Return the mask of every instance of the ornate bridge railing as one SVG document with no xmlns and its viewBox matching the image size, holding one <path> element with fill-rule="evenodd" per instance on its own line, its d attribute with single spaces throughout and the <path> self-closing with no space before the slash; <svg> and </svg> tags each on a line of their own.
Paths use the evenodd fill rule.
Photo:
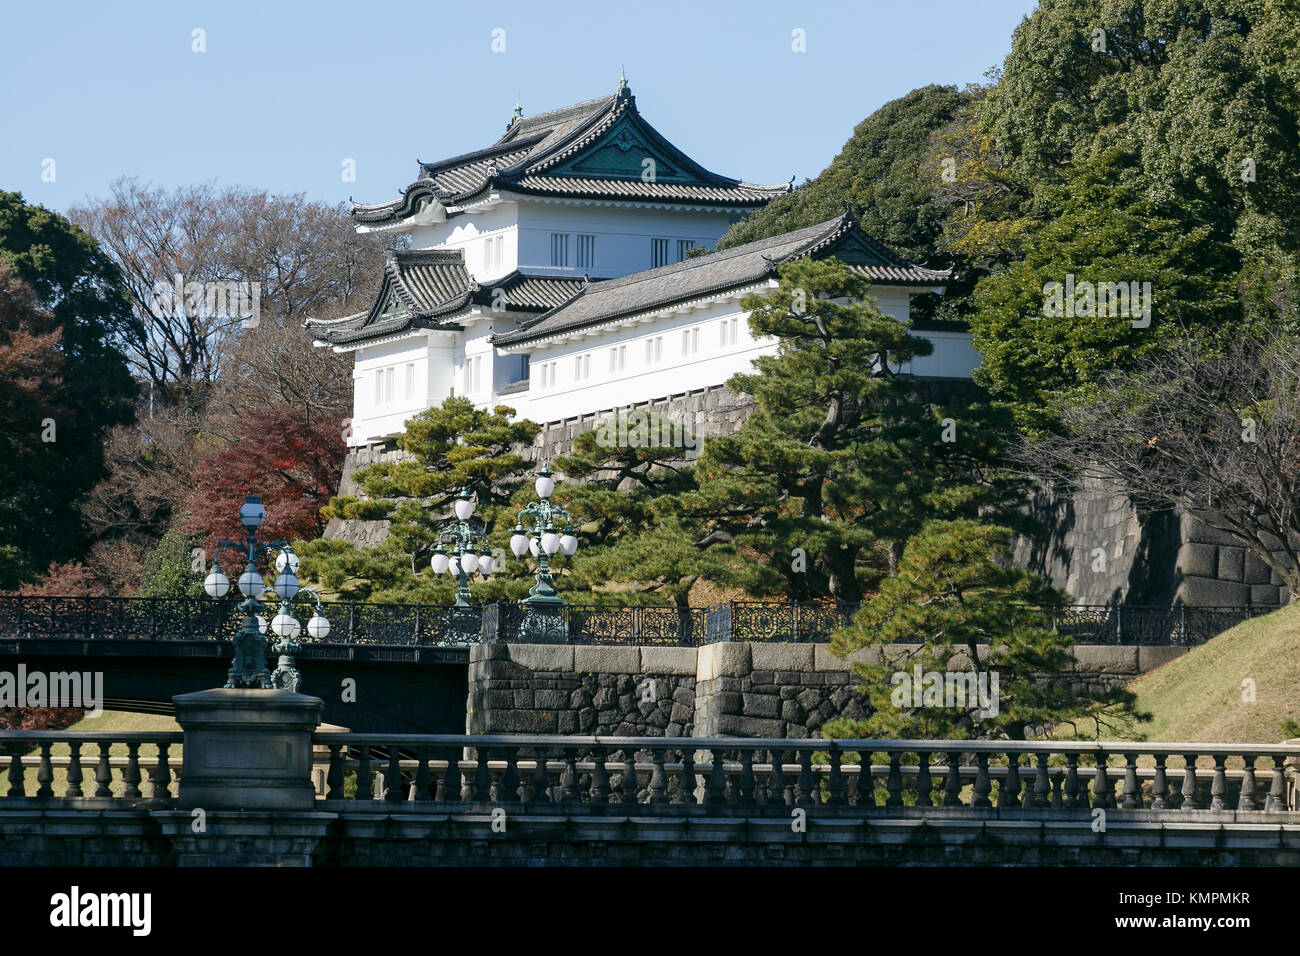
<svg viewBox="0 0 1300 956">
<path fill-rule="evenodd" d="M 147 802 L 165 806 L 175 794 L 179 779 L 181 732 L 142 732 L 0 731 L 0 807 L 15 803 L 35 802 L 107 807 L 140 805 Z"/>
<path fill-rule="evenodd" d="M 797 740 L 787 739 L 372 735 L 327 733 L 314 736 L 318 793 L 332 809 L 374 812 L 381 805 L 487 804 L 525 807 L 530 812 L 619 812 L 620 806 L 637 805 L 637 813 L 735 812 L 789 814 L 793 808 L 855 814 L 941 807 L 953 810 L 1020 809 L 1065 813 L 1099 807 L 1109 810 L 1280 812 L 1295 810 L 1292 763 L 1300 756 L 1300 746 L 1264 745 L 908 740 Z"/>
<path fill-rule="evenodd" d="M 566 643 L 696 646 L 720 640 L 826 642 L 835 629 L 850 623 L 859 605 L 824 602 L 731 602 L 708 607 L 567 605 L 561 611 Z M 231 640 L 241 621 L 234 602 L 193 598 L 51 597 L 0 596 L 0 641 L 5 639 Z M 332 625 L 328 644 L 447 645 L 462 643 L 467 630 L 485 642 L 512 641 L 518 633 L 524 610 L 520 604 L 504 603 L 461 609 L 446 605 L 326 602 L 324 610 Z M 1275 609 L 1271 607 L 1188 607 L 1072 605 L 1039 608 L 1043 623 L 1085 644 L 1188 645 L 1202 643 L 1241 621 Z"/>
</svg>

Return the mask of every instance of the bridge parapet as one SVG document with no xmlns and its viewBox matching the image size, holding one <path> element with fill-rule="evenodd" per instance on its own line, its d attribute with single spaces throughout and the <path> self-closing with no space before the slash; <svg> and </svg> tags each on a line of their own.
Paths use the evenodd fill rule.
<svg viewBox="0 0 1300 956">
<path fill-rule="evenodd" d="M 841 740 L 499 735 L 312 734 L 302 714 L 279 715 L 261 728 L 250 710 L 226 731 L 250 767 L 231 767 L 230 789 L 247 795 L 243 802 L 194 800 L 183 777 L 173 793 L 175 734 L 0 733 L 10 786 L 0 803 L 0 863 L 7 865 L 426 865 L 576 863 L 863 863 L 1300 864 L 1300 814 L 1290 793 L 1300 745 L 1262 745 L 909 740 Z M 292 770 L 296 788 L 320 787 L 304 807 L 271 806 L 281 793 L 262 800 L 241 770 L 275 771 L 274 791 L 283 791 L 282 771 Z M 129 749 L 116 793 L 111 786 L 114 755 L 96 763 L 94 790 L 72 769 L 105 744 Z M 209 754 L 220 752 L 221 720 L 203 719 Z M 300 764 L 269 747 L 258 758 L 258 736 L 310 758 Z M 157 747 L 146 794 L 139 787 L 145 745 Z M 209 774 L 204 784 L 210 797 L 220 775 Z M 304 711 L 306 701 L 278 701 Z"/>
</svg>

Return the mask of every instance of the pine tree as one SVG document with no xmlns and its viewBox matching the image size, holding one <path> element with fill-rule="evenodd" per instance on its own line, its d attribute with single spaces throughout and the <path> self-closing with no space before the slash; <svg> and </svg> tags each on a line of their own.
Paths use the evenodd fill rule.
<svg viewBox="0 0 1300 956">
<path fill-rule="evenodd" d="M 930 523 L 908 543 L 896 572 L 860 610 L 852 626 L 833 635 L 832 652 L 842 658 L 866 649 L 852 667 L 872 712 L 866 719 L 838 719 L 822 727 L 825 736 L 913 739 L 1007 738 L 1021 740 L 1059 724 L 1095 717 L 1096 731 L 1120 729 L 1146 716 L 1135 712 L 1135 694 L 1122 688 L 1094 692 L 1070 682 L 1072 639 L 1051 629 L 1041 605 L 1060 603 L 1066 596 L 1052 590 L 1038 575 L 1005 562 L 1012 534 L 1008 528 L 965 519 Z M 948 675 L 975 674 L 988 696 L 983 699 L 944 694 Z"/>
<path fill-rule="evenodd" d="M 685 522 L 699 522 L 712 539 L 725 542 L 716 560 L 724 583 L 758 593 L 782 592 L 802 600 L 830 595 L 843 602 L 860 600 L 864 587 L 890 570 L 906 540 L 929 518 L 974 515 L 982 509 L 1005 507 L 1015 500 L 1017 486 L 997 469 L 999 419 L 995 411 L 978 404 L 950 413 L 926 403 L 912 378 L 899 372 L 904 363 L 931 352 L 930 342 L 911 333 L 908 325 L 878 311 L 870 298 L 868 281 L 838 260 L 801 260 L 781 266 L 779 289 L 744 299 L 753 335 L 778 338 L 778 354 L 757 358 L 754 373 L 734 376 L 728 387 L 754 396 L 755 411 L 739 432 L 706 441 L 697 472 L 699 490 L 678 495 L 673 506 Z"/>
<path fill-rule="evenodd" d="M 332 593 L 354 600 L 448 603 L 456 586 L 448 575 L 434 576 L 428 561 L 450 516 L 453 499 L 465 487 L 477 500 L 476 519 L 483 521 L 499 560 L 509 555 L 507 543 L 519 509 L 512 499 L 525 488 L 531 494 L 530 464 L 513 446 L 532 442 L 540 427 L 526 419 L 515 422 L 513 409 L 501 405 L 491 410 L 477 409 L 469 399 L 454 396 L 412 417 L 397 444 L 412 456 L 399 462 L 380 462 L 358 470 L 354 477 L 363 491 L 361 496 L 337 496 L 322 511 L 323 517 L 389 521 L 386 539 L 375 547 L 360 549 L 348 542 L 324 539 L 299 546 L 305 573 Z M 473 590 L 484 600 L 522 596 L 527 589 L 522 567 L 514 567 L 515 580 L 502 573 L 487 581 L 475 581 Z"/>
</svg>

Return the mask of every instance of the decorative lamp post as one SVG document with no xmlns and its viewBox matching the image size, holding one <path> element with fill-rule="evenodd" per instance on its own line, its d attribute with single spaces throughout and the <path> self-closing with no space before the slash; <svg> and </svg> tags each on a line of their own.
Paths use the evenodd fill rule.
<svg viewBox="0 0 1300 956">
<path fill-rule="evenodd" d="M 519 558 L 530 552 L 538 561 L 535 584 L 523 602 L 524 612 L 519 631 L 520 639 L 537 641 L 562 640 L 567 635 L 562 612 L 564 603 L 555 589 L 550 571 L 550 558 L 558 553 L 572 557 L 579 545 L 572 526 L 572 517 L 567 511 L 550 500 L 555 486 L 548 464 L 543 464 L 534 485 L 539 501 L 528 505 L 519 515 L 511 542 L 512 552 Z"/>
<path fill-rule="evenodd" d="M 495 561 L 488 547 L 488 537 L 481 522 L 470 523 L 475 511 L 475 503 L 467 488 L 463 486 L 454 504 L 456 518 L 439 534 L 437 546 L 431 560 L 431 567 L 435 574 L 450 573 L 456 577 L 458 584 L 454 608 L 452 612 L 451 631 L 457 645 L 478 643 L 482 623 L 470 602 L 469 579 L 477 572 L 486 578 L 493 572 Z"/>
<path fill-rule="evenodd" d="M 297 692 L 301 685 L 301 677 L 295 666 L 294 656 L 301 648 L 294 640 L 302 629 L 294 614 L 292 601 L 301 596 L 310 596 L 315 602 L 313 616 L 307 624 L 307 633 L 318 640 L 327 637 L 330 625 L 323 613 L 319 597 L 313 590 L 300 588 L 296 575 L 301 560 L 284 540 L 262 542 L 255 533 L 265 520 L 266 512 L 259 496 L 249 494 L 240 510 L 240 520 L 248 534 L 243 542 L 219 540 L 212 567 L 204 581 L 205 592 L 212 598 L 222 598 L 229 592 L 231 583 L 220 566 L 220 554 L 227 550 L 237 552 L 244 566 L 236 584 L 244 599 L 239 606 L 244 613 L 243 623 L 235 638 L 235 654 L 225 687 L 282 688 Z M 277 576 L 269 589 L 258 570 L 258 562 L 271 550 L 280 550 L 275 562 Z M 274 673 L 267 668 L 267 629 L 281 639 L 273 646 L 280 657 Z M 278 612 L 269 622 L 260 612 L 268 609 L 261 599 L 272 593 L 280 600 Z"/>
</svg>

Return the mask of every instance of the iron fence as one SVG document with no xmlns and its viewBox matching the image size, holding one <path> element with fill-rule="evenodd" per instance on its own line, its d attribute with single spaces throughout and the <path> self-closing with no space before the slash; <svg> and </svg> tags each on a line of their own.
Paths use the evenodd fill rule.
<svg viewBox="0 0 1300 956">
<path fill-rule="evenodd" d="M 566 604 L 559 612 L 565 643 L 667 646 L 696 646 L 719 641 L 827 642 L 834 631 L 850 623 L 860 605 L 828 602 L 759 602 L 727 602 L 707 607 Z M 235 602 L 197 598 L 48 597 L 0 596 L 0 640 L 25 639 L 192 641 L 231 641 L 243 620 Z M 333 628 L 323 643 L 450 646 L 470 642 L 507 642 L 517 638 L 526 608 L 519 603 L 500 603 L 460 609 L 449 605 L 325 602 L 324 611 Z M 1083 644 L 1196 645 L 1236 624 L 1276 609 L 1268 606 L 1214 607 L 1111 605 L 1037 606 L 1043 624 Z"/>
</svg>

